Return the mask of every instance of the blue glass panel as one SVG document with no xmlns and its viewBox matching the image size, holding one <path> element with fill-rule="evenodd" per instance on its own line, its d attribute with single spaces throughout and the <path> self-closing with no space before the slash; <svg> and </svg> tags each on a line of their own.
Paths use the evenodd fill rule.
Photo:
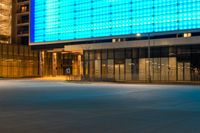
<svg viewBox="0 0 200 133">
<path fill-rule="evenodd" d="M 123 35 L 127 35 L 140 33 L 159 32 L 195 29 L 200 28 L 200 0 L 31 0 L 31 28 L 30 39 L 31 43 L 42 42 L 48 42 L 64 40 L 85 39 L 93 38 L 98 37 L 105 37 Z"/>
</svg>

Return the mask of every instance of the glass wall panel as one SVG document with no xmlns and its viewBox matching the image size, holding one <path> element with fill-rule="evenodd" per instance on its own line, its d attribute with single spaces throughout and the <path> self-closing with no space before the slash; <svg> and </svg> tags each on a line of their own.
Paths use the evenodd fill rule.
<svg viewBox="0 0 200 133">
<path fill-rule="evenodd" d="M 119 64 L 115 64 L 115 80 L 118 81 L 120 80 L 120 68 Z"/>
<path fill-rule="evenodd" d="M 115 64 L 115 80 L 118 81 L 120 80 L 121 81 L 125 80 L 125 68 L 124 64 Z"/>
<path fill-rule="evenodd" d="M 200 56 L 200 45 L 198 46 L 193 46 L 191 50 L 191 80 L 196 81 L 200 81 L 200 60 L 199 62 Z"/>
<path fill-rule="evenodd" d="M 169 60 L 169 80 L 174 81 L 178 80 L 177 79 L 176 74 L 177 70 L 176 72 L 177 68 L 177 66 L 176 68 L 177 64 L 176 57 L 170 57 Z"/>
<path fill-rule="evenodd" d="M 176 47 L 169 47 L 169 56 L 172 57 L 176 57 Z"/>
<path fill-rule="evenodd" d="M 7 74 L 11 77 L 13 77 L 13 73 L 12 64 L 12 59 L 10 62 L 10 59 L 7 63 L 8 71 L 7 69 Z"/>
<path fill-rule="evenodd" d="M 101 77 L 101 60 L 95 60 L 95 77 L 96 79 L 100 79 Z"/>
<path fill-rule="evenodd" d="M 125 57 L 125 50 L 123 49 L 116 49 L 115 52 L 115 59 L 124 59 Z"/>
<path fill-rule="evenodd" d="M 114 60 L 113 59 L 109 59 L 108 62 L 108 75 L 107 73 L 108 77 L 108 80 L 113 80 L 114 76 Z"/>
<path fill-rule="evenodd" d="M 150 58 L 150 65 L 149 64 L 147 60 L 146 65 L 147 65 L 146 69 L 147 67 L 146 71 L 147 75 L 146 74 L 147 77 L 145 78 L 149 79 L 150 76 L 151 79 L 149 80 L 153 80 L 154 76 L 154 67 L 153 69 L 154 63 L 154 58 Z M 150 70 L 149 67 L 149 65 L 150 66 Z M 150 73 L 149 74 L 149 72 L 150 72 Z"/>
<path fill-rule="evenodd" d="M 125 70 L 126 74 L 126 80 L 132 80 L 132 59 L 126 59 L 126 72 Z"/>
<path fill-rule="evenodd" d="M 125 54 L 125 58 L 129 59 L 132 58 L 132 49 L 126 49 Z"/>
<path fill-rule="evenodd" d="M 139 58 L 139 49 L 135 48 L 133 49 L 132 50 L 132 58 L 135 59 Z"/>
<path fill-rule="evenodd" d="M 164 81 L 168 81 L 168 73 L 169 75 L 168 67 L 169 63 L 168 65 L 168 58 L 161 58 L 161 80 Z"/>
<path fill-rule="evenodd" d="M 163 59 L 164 57 L 167 58 L 169 57 L 169 48 L 167 47 L 163 47 L 162 46 L 160 55 Z"/>
<path fill-rule="evenodd" d="M 95 51 L 95 58 L 96 60 L 100 60 L 101 58 L 101 51 L 99 50 L 97 51 Z"/>
<path fill-rule="evenodd" d="M 125 65 L 124 64 L 120 64 L 119 67 L 120 68 L 119 72 L 120 70 L 119 74 L 120 72 L 119 79 L 123 81 L 124 79 L 125 81 Z"/>
<path fill-rule="evenodd" d="M 85 77 L 87 78 L 89 75 L 89 62 L 87 61 L 83 62 L 85 63 L 84 72 L 85 70 Z"/>
<path fill-rule="evenodd" d="M 107 73 L 108 75 L 107 70 L 108 66 L 107 65 L 107 60 L 102 60 L 102 79 L 105 80 L 107 79 Z"/>
<path fill-rule="evenodd" d="M 2 50 L 3 56 L 4 54 L 7 58 L 8 52 L 8 46 L 10 45 L 3 45 L 3 49 L 2 47 L 3 52 Z"/>
<path fill-rule="evenodd" d="M 90 51 L 89 59 L 92 60 L 93 60 L 95 55 L 94 56 L 94 51 Z"/>
<path fill-rule="evenodd" d="M 144 58 L 140 59 L 139 60 L 139 80 L 146 80 L 146 59 Z"/>
<path fill-rule="evenodd" d="M 114 59 L 114 50 L 109 49 L 108 52 L 108 59 Z"/>
<path fill-rule="evenodd" d="M 154 58 L 153 67 L 153 80 L 158 81 L 160 80 L 161 74 L 161 65 L 160 58 Z"/>
<path fill-rule="evenodd" d="M 89 75 L 90 73 L 90 79 L 94 79 L 94 71 L 95 73 L 94 69 L 95 71 L 94 65 L 94 61 L 90 61 L 89 67 L 90 65 L 89 73 L 90 71 Z"/>
<path fill-rule="evenodd" d="M 183 69 L 184 71 L 183 66 L 183 62 L 178 62 L 178 79 L 179 81 L 183 81 Z"/>
<path fill-rule="evenodd" d="M 159 58 L 161 55 L 160 56 L 161 52 L 160 54 L 161 51 L 159 47 L 152 47 L 150 50 L 150 57 L 153 58 Z"/>
<path fill-rule="evenodd" d="M 154 74 L 151 72 L 152 70 L 151 70 L 151 66 L 152 64 L 151 64 L 151 60 L 150 60 L 150 65 L 149 65 L 149 59 L 147 57 L 146 60 L 145 60 L 146 62 L 145 63 L 146 66 L 145 66 L 145 78 L 148 82 L 149 76 L 152 76 Z M 149 67 L 150 66 L 150 68 Z M 152 79 L 152 77 L 151 78 Z M 149 72 L 150 72 L 150 73 Z M 150 75 L 149 75 L 150 74 Z"/>
<path fill-rule="evenodd" d="M 132 66 L 132 79 L 135 80 L 139 80 L 139 59 L 133 59 Z"/>
<path fill-rule="evenodd" d="M 147 48 L 140 48 L 139 51 L 139 58 L 147 58 Z"/>
<path fill-rule="evenodd" d="M 189 81 L 191 80 L 191 72 L 190 69 L 191 71 L 190 63 L 189 62 L 185 62 L 184 65 L 184 80 Z"/>
<path fill-rule="evenodd" d="M 102 50 L 102 59 L 107 59 L 107 50 Z"/>
<path fill-rule="evenodd" d="M 84 60 L 88 61 L 89 59 L 89 52 L 88 51 L 84 51 Z"/>
<path fill-rule="evenodd" d="M 3 65 L 3 70 L 4 68 L 2 75 L 4 77 L 8 77 L 8 67 L 7 63 L 8 65 L 7 60 L 4 60 Z"/>
</svg>

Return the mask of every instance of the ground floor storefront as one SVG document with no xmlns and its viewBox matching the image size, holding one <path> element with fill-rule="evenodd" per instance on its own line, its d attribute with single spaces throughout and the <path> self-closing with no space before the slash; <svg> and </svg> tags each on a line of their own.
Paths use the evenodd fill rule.
<svg viewBox="0 0 200 133">
<path fill-rule="evenodd" d="M 200 81 L 200 46 L 196 45 L 189 45 L 185 46 L 175 46 L 153 47 L 150 48 L 150 55 L 148 55 L 148 47 L 132 48 L 109 49 L 95 50 L 88 50 L 84 51 L 84 78 L 88 80 L 116 81 L 159 81 L 157 82 L 165 81 L 169 82 L 170 81 L 174 82 L 177 81 Z"/>
<path fill-rule="evenodd" d="M 195 81 L 200 81 L 200 45 L 188 45 L 182 46 L 158 46 L 147 48 L 149 47 L 138 47 L 107 49 L 88 50 L 84 50 L 81 52 L 51 52 L 45 51 L 41 52 L 40 59 L 40 72 L 41 76 L 50 76 L 54 77 L 59 76 L 66 76 L 68 80 L 75 80 L 98 81 L 117 81 L 146 82 L 150 81 L 155 82 L 177 82 L 182 81 L 186 82 Z M 68 70 L 71 69 L 68 74 Z"/>
<path fill-rule="evenodd" d="M 83 45 L 74 45 L 74 47 L 79 49 L 73 49 L 72 46 L 61 49 L 45 50 L 33 51 L 30 47 L 14 45 L 8 45 L 0 44 L 0 77 L 7 78 L 38 77 L 66 77 L 67 80 L 75 80 L 98 81 L 115 81 L 146 82 L 150 81 L 155 82 L 200 82 L 200 44 L 162 45 L 155 45 L 155 47 L 152 42 L 150 47 L 146 46 L 138 46 L 142 44 L 140 42 L 136 47 L 136 42 L 123 42 L 121 45 L 113 43 L 105 44 L 101 46 L 101 44 Z M 156 44 L 155 39 L 154 44 Z M 182 43 L 186 41 L 181 41 Z"/>
</svg>

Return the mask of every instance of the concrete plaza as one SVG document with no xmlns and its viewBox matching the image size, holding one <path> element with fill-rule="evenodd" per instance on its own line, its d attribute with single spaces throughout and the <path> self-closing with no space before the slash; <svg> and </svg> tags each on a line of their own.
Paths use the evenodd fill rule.
<svg viewBox="0 0 200 133">
<path fill-rule="evenodd" d="M 0 133 L 200 133 L 200 86 L 178 85 L 168 85 L 128 84 L 102 83 L 75 83 L 63 81 L 27 80 L 0 80 Z"/>
</svg>

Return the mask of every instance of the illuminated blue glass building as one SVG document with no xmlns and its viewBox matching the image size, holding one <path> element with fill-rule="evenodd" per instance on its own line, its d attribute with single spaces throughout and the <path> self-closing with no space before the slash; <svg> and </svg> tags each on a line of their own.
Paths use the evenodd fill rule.
<svg viewBox="0 0 200 133">
<path fill-rule="evenodd" d="M 192 57 L 200 57 L 199 47 L 200 37 L 200 0 L 80 0 L 31 0 L 31 18 L 30 41 L 30 45 L 34 47 L 42 47 L 46 48 L 47 44 L 50 49 L 63 48 L 60 54 L 67 51 L 78 52 L 82 55 L 82 65 L 83 73 L 78 73 L 87 79 L 108 80 L 128 80 L 132 81 L 139 80 L 143 81 L 147 80 L 162 81 L 194 81 L 200 79 L 200 62 Z M 185 53 L 190 53 L 189 55 Z"/>
<path fill-rule="evenodd" d="M 200 28 L 200 0 L 132 0 L 66 0 L 33 0 L 31 5 L 32 17 L 33 21 L 31 27 L 31 43 L 56 41 L 63 40 L 67 40 L 84 39 L 100 37 L 107 37 L 119 35 L 127 35 L 141 33 L 173 31 L 182 30 L 195 29 Z"/>
</svg>

